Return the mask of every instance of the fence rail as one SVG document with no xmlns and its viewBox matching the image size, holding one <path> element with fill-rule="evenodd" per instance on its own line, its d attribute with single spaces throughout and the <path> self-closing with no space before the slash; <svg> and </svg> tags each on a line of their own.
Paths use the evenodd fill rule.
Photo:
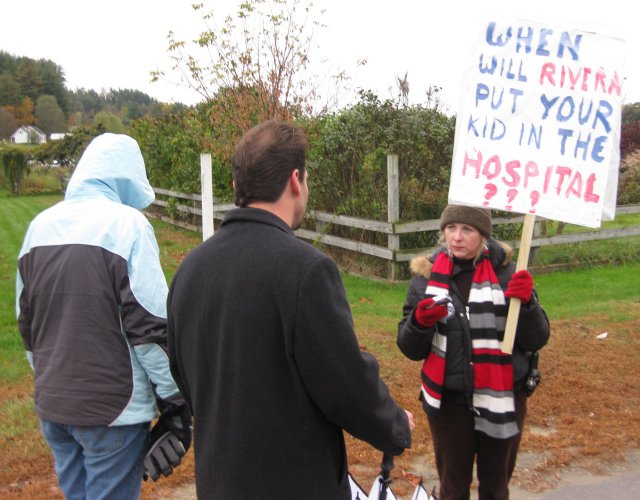
<svg viewBox="0 0 640 500">
<path fill-rule="evenodd" d="M 344 238 L 324 234 L 322 229 L 314 231 L 304 230 L 299 230 L 295 233 L 302 238 L 382 258 L 399 263 L 409 261 L 417 256 L 431 253 L 435 247 L 391 250 L 390 248 L 369 244 L 365 244 Z M 322 212 L 312 212 L 308 216 L 324 224 L 330 223 L 349 227 L 369 230 L 392 235 L 397 235 L 428 231 L 437 231 L 441 228 L 438 219 L 400 223 L 389 223 L 365 220 L 351 217 L 337 216 Z M 631 226 L 626 228 L 597 230 L 568 234 L 562 234 L 550 236 L 537 236 L 532 239 L 531 246 L 535 248 L 552 245 L 634 236 L 640 235 L 640 226 Z M 523 215 L 514 217 L 497 217 L 493 219 L 493 226 L 505 224 L 521 224 L 524 219 Z M 616 213 L 640 213 L 640 205 L 619 206 Z M 519 240 L 506 242 L 514 248 L 518 248 L 520 244 Z M 539 219 L 535 222 L 538 226 L 543 219 Z"/>
<path fill-rule="evenodd" d="M 390 275 L 391 280 L 397 278 L 397 265 L 420 255 L 430 254 L 434 247 L 405 249 L 395 248 L 395 243 L 383 246 L 329 234 L 333 226 L 341 226 L 353 229 L 386 235 L 388 241 L 395 237 L 413 233 L 439 230 L 439 220 L 430 220 L 403 222 L 390 222 L 371 220 L 334 214 L 313 210 L 308 212 L 306 220 L 315 223 L 315 229 L 299 229 L 294 232 L 299 238 L 312 242 L 317 242 L 333 247 L 351 251 L 389 261 L 392 265 Z M 153 205 L 159 209 L 153 210 L 150 215 L 184 228 L 202 232 L 202 219 L 201 196 L 197 194 L 186 194 L 158 188 L 153 188 L 158 196 Z M 640 236 L 640 226 L 631 226 L 626 228 L 597 230 L 549 236 L 540 235 L 537 229 L 531 243 L 533 249 L 553 245 L 635 236 Z M 218 227 L 226 212 L 236 207 L 232 204 L 224 204 L 214 199 L 213 211 L 214 227 Z M 497 217 L 492 220 L 495 227 L 504 224 L 522 224 L 524 216 Z M 640 213 L 640 204 L 617 207 L 617 214 Z M 520 240 L 506 242 L 514 248 L 519 248 Z M 170 216 L 166 211 L 170 207 L 175 216 Z M 544 219 L 537 219 L 537 226 Z"/>
<path fill-rule="evenodd" d="M 202 196 L 199 194 L 187 194 L 161 188 L 153 188 L 156 196 L 151 209 L 147 209 L 148 215 L 188 230 L 202 232 Z M 235 207 L 235 204 L 221 203 L 219 199 L 213 198 L 213 216 L 214 220 L 220 220 L 224 217 L 225 213 Z M 177 203 L 177 200 L 189 202 L 188 204 L 182 203 Z"/>
</svg>

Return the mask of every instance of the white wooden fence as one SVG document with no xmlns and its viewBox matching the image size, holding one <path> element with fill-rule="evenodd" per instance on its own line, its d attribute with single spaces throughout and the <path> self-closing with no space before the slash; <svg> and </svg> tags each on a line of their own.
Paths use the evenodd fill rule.
<svg viewBox="0 0 640 500">
<path fill-rule="evenodd" d="M 340 215 L 319 211 L 308 211 L 307 221 L 315 222 L 315 229 L 299 229 L 294 233 L 302 239 L 387 260 L 390 264 L 389 278 L 395 281 L 399 276 L 400 264 L 420 255 L 430 254 L 435 248 L 422 248 L 400 249 L 400 236 L 412 233 L 439 230 L 439 220 L 430 220 L 403 222 L 399 221 L 398 159 L 396 155 L 389 155 L 387 163 L 388 177 L 388 221 L 378 221 Z M 198 194 L 186 194 L 158 188 L 153 188 L 157 196 L 154 204 L 155 210 L 149 211 L 149 215 L 190 230 L 202 232 L 202 196 Z M 595 230 L 569 234 L 561 234 L 550 236 L 541 236 L 538 226 L 535 231 L 531 244 L 533 256 L 539 248 L 544 246 L 634 236 L 640 236 L 640 225 L 616 229 Z M 386 235 L 386 246 L 369 243 L 330 234 L 332 226 L 340 226 Z M 228 210 L 236 207 L 232 204 L 223 204 L 213 197 L 213 222 L 221 221 Z M 498 217 L 493 219 L 494 226 L 504 224 L 522 224 L 524 216 Z M 617 206 L 617 214 L 628 213 L 640 213 L 640 205 Z M 506 242 L 514 248 L 518 248 L 520 240 Z M 168 216 L 167 209 L 179 215 L 175 217 Z M 539 226 L 540 219 L 536 219 L 536 225 Z M 173 198 L 173 202 L 166 201 Z"/>
</svg>

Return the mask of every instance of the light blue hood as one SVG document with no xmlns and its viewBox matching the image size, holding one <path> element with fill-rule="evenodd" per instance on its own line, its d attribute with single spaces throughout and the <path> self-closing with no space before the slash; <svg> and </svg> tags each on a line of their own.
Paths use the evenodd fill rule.
<svg viewBox="0 0 640 500">
<path fill-rule="evenodd" d="M 65 199 L 94 198 L 98 195 L 102 195 L 113 201 L 119 202 L 137 209 L 144 209 L 154 201 L 155 195 L 147 178 L 143 158 L 138 143 L 132 138 L 126 135 L 109 133 L 105 133 L 93 139 L 84 152 L 79 161 L 66 189 Z"/>
</svg>

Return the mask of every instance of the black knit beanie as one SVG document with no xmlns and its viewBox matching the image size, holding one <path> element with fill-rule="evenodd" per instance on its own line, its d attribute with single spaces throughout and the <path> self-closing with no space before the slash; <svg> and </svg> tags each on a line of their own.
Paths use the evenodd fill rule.
<svg viewBox="0 0 640 500">
<path fill-rule="evenodd" d="M 491 210 L 468 206 L 452 205 L 448 205 L 441 214 L 440 225 L 441 230 L 444 230 L 445 226 L 451 223 L 461 223 L 470 225 L 477 229 L 481 234 L 487 238 L 491 237 L 492 231 L 492 225 Z"/>
</svg>

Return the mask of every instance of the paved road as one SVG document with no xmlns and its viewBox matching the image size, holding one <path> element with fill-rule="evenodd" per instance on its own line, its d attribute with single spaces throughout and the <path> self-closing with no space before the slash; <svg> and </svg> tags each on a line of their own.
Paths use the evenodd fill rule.
<svg viewBox="0 0 640 500">
<path fill-rule="evenodd" d="M 595 476 L 584 473 L 571 473 L 569 477 L 563 478 L 557 487 L 542 493 L 532 493 L 516 488 L 511 487 L 511 500 L 640 500 L 640 471 L 636 470 L 609 476 Z M 196 500 L 195 489 L 191 484 L 176 491 L 173 495 L 161 500 Z M 471 499 L 477 499 L 476 493 Z"/>
<path fill-rule="evenodd" d="M 608 466 L 606 475 L 594 474 L 578 467 L 572 467 L 562 472 L 558 484 L 553 488 L 541 493 L 534 494 L 511 486 L 511 500 L 640 500 L 640 451 L 635 451 L 626 455 L 626 462 Z"/>
<path fill-rule="evenodd" d="M 555 487 L 540 493 L 532 493 L 511 485 L 511 500 L 640 500 L 640 450 L 627 455 L 627 462 L 609 466 L 606 475 L 594 474 L 578 467 L 571 467 L 561 473 L 559 481 Z M 159 500 L 196 500 L 194 485 L 186 485 L 177 489 L 170 496 L 166 496 Z M 472 490 L 471 500 L 477 500 L 477 490 Z"/>
<path fill-rule="evenodd" d="M 640 473 L 634 472 L 610 477 L 606 479 L 600 479 L 594 478 L 592 482 L 588 482 L 584 484 L 570 484 L 562 485 L 555 489 L 545 493 L 537 497 L 543 500 L 574 500 L 582 498 L 590 500 L 640 500 Z M 514 500 L 518 499 L 514 495 Z"/>
<path fill-rule="evenodd" d="M 616 472 L 610 475 L 592 475 L 585 472 L 571 472 L 562 478 L 557 487 L 539 494 L 534 494 L 522 491 L 513 491 L 511 496 L 513 500 L 577 500 L 581 499 L 590 500 L 640 500 L 640 467 L 629 467 L 629 470 L 622 472 Z"/>
</svg>

